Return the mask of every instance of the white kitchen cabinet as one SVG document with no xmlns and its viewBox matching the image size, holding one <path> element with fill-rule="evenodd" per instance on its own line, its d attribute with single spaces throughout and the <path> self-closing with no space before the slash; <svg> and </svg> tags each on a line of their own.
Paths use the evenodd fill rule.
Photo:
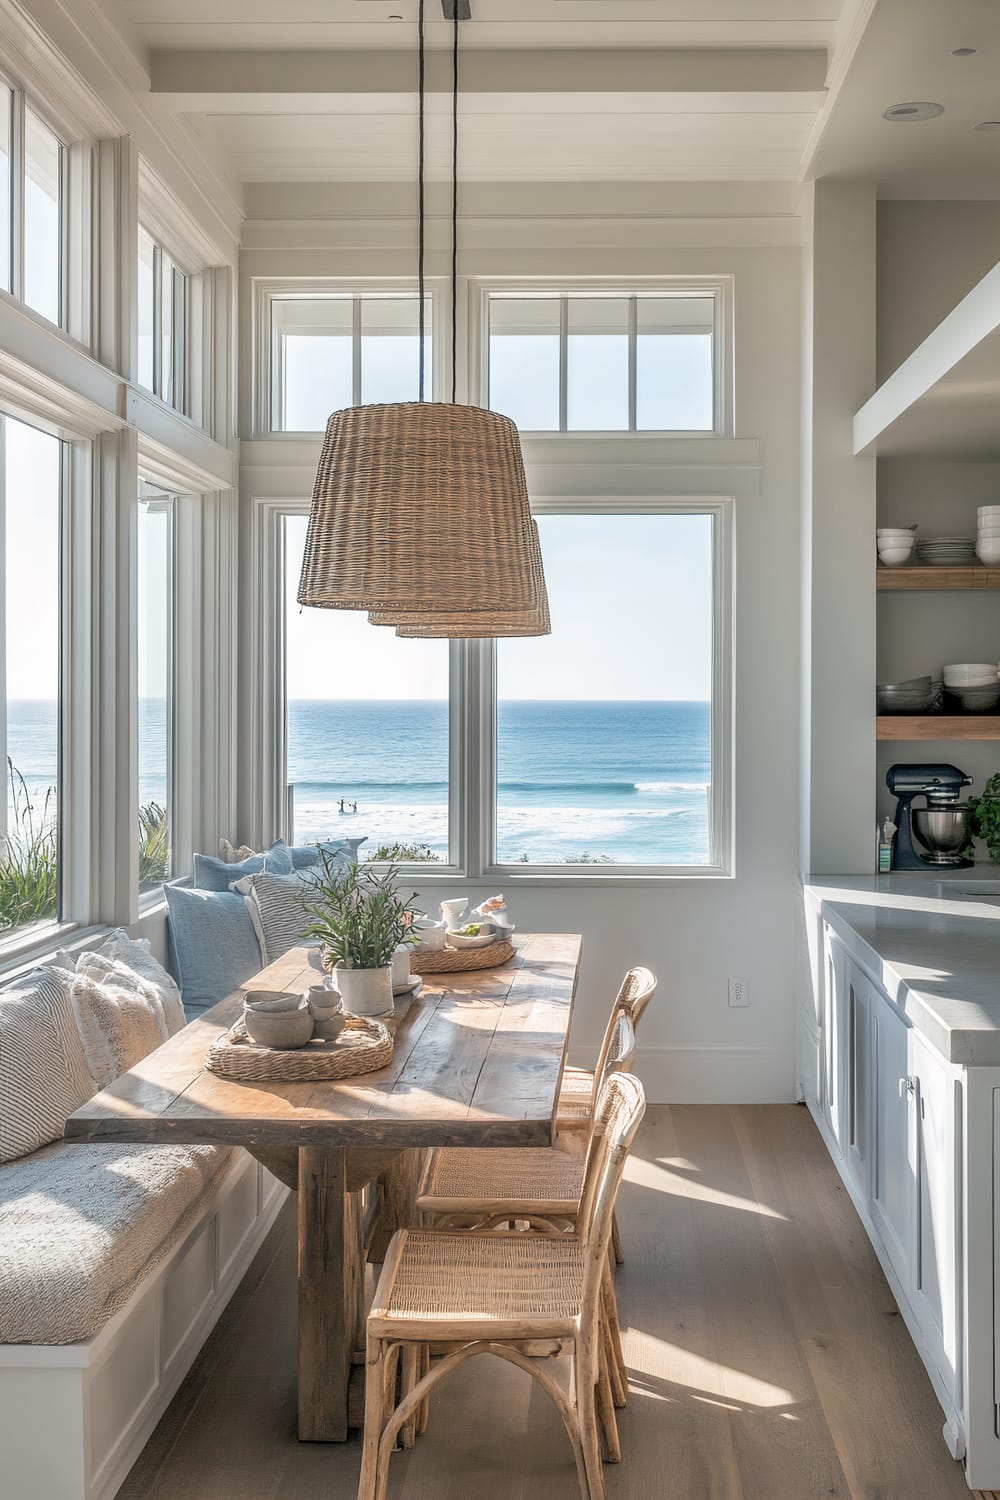
<svg viewBox="0 0 1000 1500">
<path fill-rule="evenodd" d="M 888 1000 L 873 990 L 871 1018 L 874 1144 L 870 1204 L 871 1213 L 897 1276 L 904 1287 L 910 1283 L 914 1253 L 914 1144 L 910 1125 L 915 1086 L 909 1067 L 908 1026 Z"/>
<path fill-rule="evenodd" d="M 851 1180 L 857 1192 L 867 1198 L 870 1191 L 872 1166 L 873 1060 L 873 1041 L 871 1033 L 873 1022 L 873 988 L 857 964 L 848 959 L 848 970 L 845 1060 L 846 1066 L 845 1099 L 845 1163 Z"/>
</svg>

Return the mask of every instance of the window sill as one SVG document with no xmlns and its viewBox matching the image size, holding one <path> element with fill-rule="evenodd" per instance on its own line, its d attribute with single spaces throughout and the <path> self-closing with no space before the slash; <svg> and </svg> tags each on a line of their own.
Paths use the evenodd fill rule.
<svg viewBox="0 0 1000 1500">
<path fill-rule="evenodd" d="M 89 944 L 107 935 L 112 929 L 104 925 L 83 927 L 75 923 L 48 923 L 31 929 L 0 942 L 0 982 L 4 982 L 43 964 L 60 949 L 81 950 Z"/>
<path fill-rule="evenodd" d="M 522 866 L 494 866 L 475 876 L 459 870 L 443 871 L 436 869 L 432 872 L 418 865 L 401 871 L 401 877 L 425 887 L 443 887 L 458 882 L 483 888 L 503 885 L 521 888 L 535 887 L 584 889 L 595 888 L 655 888 L 666 884 L 693 883 L 735 879 L 735 870 L 719 866 L 646 868 L 624 867 L 617 870 L 604 866 L 594 866 L 590 869 L 549 867 L 529 869 Z"/>
</svg>

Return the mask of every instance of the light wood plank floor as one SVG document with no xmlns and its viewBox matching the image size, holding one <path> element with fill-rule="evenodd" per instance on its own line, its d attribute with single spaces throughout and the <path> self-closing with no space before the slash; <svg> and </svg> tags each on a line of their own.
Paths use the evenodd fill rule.
<svg viewBox="0 0 1000 1500">
<path fill-rule="evenodd" d="M 619 1415 L 625 1462 L 606 1471 L 609 1500 L 958 1500 L 971 1494 L 941 1441 L 942 1414 L 863 1230 L 804 1107 L 659 1106 L 650 1108 L 622 1190 L 620 1215 L 628 1260 L 617 1278 L 631 1379 L 630 1407 Z M 120 1500 L 354 1500 L 360 1445 L 299 1445 L 295 1438 L 295 1243 L 293 1218 L 287 1209 L 120 1493 Z M 389 1495 L 397 1500 L 575 1500 L 578 1495 L 568 1443 L 546 1399 L 520 1371 L 483 1358 L 439 1391 L 429 1428 L 412 1452 L 395 1455 Z"/>
</svg>

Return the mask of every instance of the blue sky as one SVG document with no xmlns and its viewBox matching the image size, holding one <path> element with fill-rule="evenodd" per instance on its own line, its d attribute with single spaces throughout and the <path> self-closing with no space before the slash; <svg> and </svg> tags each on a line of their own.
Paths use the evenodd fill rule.
<svg viewBox="0 0 1000 1500">
<path fill-rule="evenodd" d="M 617 516 L 540 516 L 539 527 L 553 622 L 552 636 L 504 640 L 498 644 L 498 692 L 503 699 L 706 700 L 711 694 L 711 520 L 706 516 L 622 515 Z M 447 694 L 447 642 L 402 640 L 390 629 L 370 626 L 364 613 L 302 609 L 294 602 L 305 531 L 305 517 L 288 521 L 288 694 L 290 698 L 444 698 Z"/>
</svg>

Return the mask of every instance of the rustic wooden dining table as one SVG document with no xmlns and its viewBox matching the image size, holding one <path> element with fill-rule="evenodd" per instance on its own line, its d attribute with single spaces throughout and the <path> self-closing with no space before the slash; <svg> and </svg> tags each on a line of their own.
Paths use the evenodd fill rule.
<svg viewBox="0 0 1000 1500">
<path fill-rule="evenodd" d="M 351 1370 L 364 1337 L 366 1262 L 380 1260 L 393 1230 L 407 1221 L 424 1150 L 433 1146 L 530 1147 L 550 1145 L 579 969 L 582 939 L 576 934 L 518 935 L 515 958 L 501 968 L 429 976 L 396 1032 L 393 1060 L 380 1071 L 335 1082 L 285 1084 L 232 1082 L 204 1069 L 208 1046 L 239 1017 L 248 988 L 300 992 L 320 978 L 319 950 L 302 947 L 291 951 L 188 1026 L 69 1117 L 65 1131 L 69 1140 L 243 1146 L 298 1193 L 298 1432 L 301 1440 L 342 1442 L 359 1419 L 359 1404 L 351 1402 Z"/>
</svg>

